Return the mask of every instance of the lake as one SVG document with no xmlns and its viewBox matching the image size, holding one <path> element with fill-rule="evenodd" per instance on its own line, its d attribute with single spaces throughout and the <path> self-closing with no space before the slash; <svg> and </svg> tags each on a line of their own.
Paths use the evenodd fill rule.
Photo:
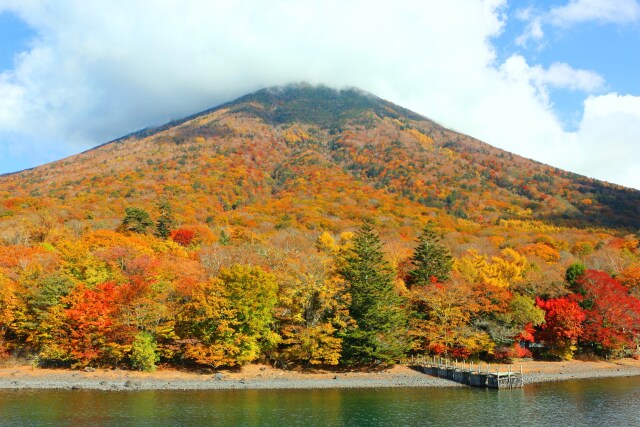
<svg viewBox="0 0 640 427">
<path fill-rule="evenodd" d="M 297 390 L 191 391 L 142 391 L 116 392 L 73 390 L 66 391 L 44 390 L 22 391 L 0 390 L 0 426 L 46 426 L 69 425 L 78 426 L 123 425 L 147 426 L 166 425 L 184 426 L 226 425 L 295 426 L 450 426 L 472 425 L 591 426 L 640 426 L 640 377 L 630 377 L 527 385 L 524 389 L 499 391 L 467 388 Z"/>
</svg>

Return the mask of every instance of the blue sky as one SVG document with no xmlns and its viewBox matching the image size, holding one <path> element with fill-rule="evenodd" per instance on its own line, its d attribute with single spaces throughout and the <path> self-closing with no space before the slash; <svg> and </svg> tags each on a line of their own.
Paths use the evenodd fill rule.
<svg viewBox="0 0 640 427">
<path fill-rule="evenodd" d="M 640 95 L 640 26 L 638 22 L 620 25 L 594 20 L 564 27 L 547 26 L 546 37 L 539 43 L 518 44 L 517 40 L 526 30 L 527 22 L 517 18 L 518 12 L 528 8 L 534 8 L 540 11 L 547 11 L 568 4 L 566 1 L 528 1 L 514 2 L 505 12 L 507 17 L 504 30 L 494 41 L 499 61 L 504 60 L 515 53 L 523 54 L 529 62 L 548 67 L 555 62 L 565 62 L 575 68 L 595 71 L 607 81 L 601 92 L 615 92 L 625 94 Z M 575 131 L 582 117 L 582 105 L 586 97 L 585 93 L 564 89 L 552 89 L 550 94 L 554 109 L 562 121 L 564 129 Z"/>
<path fill-rule="evenodd" d="M 584 175 L 640 189 L 640 9 L 640 0 L 559 0 L 555 1 L 451 0 L 444 2 L 401 0 L 391 9 L 385 1 L 341 0 L 269 1 L 243 0 L 172 2 L 141 0 L 135 2 L 62 0 L 0 0 L 0 173 L 16 171 L 68 156 L 145 126 L 160 124 L 218 104 L 262 87 L 298 81 L 360 87 L 498 147 Z"/>
<path fill-rule="evenodd" d="M 13 68 L 14 56 L 24 51 L 28 50 L 30 41 L 36 34 L 34 30 L 30 28 L 27 24 L 14 14 L 9 12 L 0 13 L 0 39 L 2 42 L 0 45 L 0 72 L 6 70 Z"/>
</svg>

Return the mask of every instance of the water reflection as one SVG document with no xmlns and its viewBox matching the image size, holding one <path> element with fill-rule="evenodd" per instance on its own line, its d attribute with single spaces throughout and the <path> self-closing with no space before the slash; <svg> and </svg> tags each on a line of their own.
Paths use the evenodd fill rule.
<svg viewBox="0 0 640 427">
<path fill-rule="evenodd" d="M 505 391 L 466 388 L 444 389 L 402 389 L 239 391 L 134 391 L 129 392 L 71 391 L 0 391 L 0 425 L 40 426 L 49 425 L 95 426 L 102 425 L 166 425 L 185 426 L 189 425 L 329 426 L 487 426 L 496 425 L 567 426 L 640 425 L 640 378 L 619 378 L 531 385 L 519 390 Z"/>
</svg>

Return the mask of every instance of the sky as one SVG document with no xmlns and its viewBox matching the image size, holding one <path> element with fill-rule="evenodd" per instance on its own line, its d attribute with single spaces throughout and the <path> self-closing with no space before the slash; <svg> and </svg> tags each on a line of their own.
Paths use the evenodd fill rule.
<svg viewBox="0 0 640 427">
<path fill-rule="evenodd" d="M 141 128 L 160 124 L 218 105 L 264 87 L 300 82 L 341 87 L 358 87 L 431 118 L 441 124 L 517 154 L 590 177 L 640 189 L 640 0 L 449 0 L 445 1 L 399 0 L 394 2 L 371 0 L 108 0 L 0 0 L 0 174 L 20 170 L 69 156 Z"/>
</svg>

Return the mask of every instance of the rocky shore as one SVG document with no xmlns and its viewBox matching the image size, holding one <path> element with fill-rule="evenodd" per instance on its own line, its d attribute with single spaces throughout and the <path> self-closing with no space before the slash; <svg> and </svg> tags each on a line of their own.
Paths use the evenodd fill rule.
<svg viewBox="0 0 640 427">
<path fill-rule="evenodd" d="M 238 371 L 223 371 L 216 373 L 202 374 L 163 369 L 153 373 L 99 369 L 83 371 L 40 369 L 24 366 L 11 366 L 0 368 L 0 389 L 87 389 L 111 391 L 144 390 L 209 390 L 272 389 L 372 388 L 399 387 L 465 387 L 454 382 L 425 375 L 406 366 L 399 366 L 380 372 L 331 372 L 321 371 L 307 372 L 285 371 L 261 365 L 250 365 Z M 529 361 L 521 363 L 526 384 L 575 379 L 598 378 L 625 376 L 640 376 L 640 363 L 629 358 L 613 362 L 537 362 Z M 518 362 L 511 368 L 517 372 L 521 367 Z M 502 366 L 501 371 L 506 371 L 506 366 Z"/>
</svg>

